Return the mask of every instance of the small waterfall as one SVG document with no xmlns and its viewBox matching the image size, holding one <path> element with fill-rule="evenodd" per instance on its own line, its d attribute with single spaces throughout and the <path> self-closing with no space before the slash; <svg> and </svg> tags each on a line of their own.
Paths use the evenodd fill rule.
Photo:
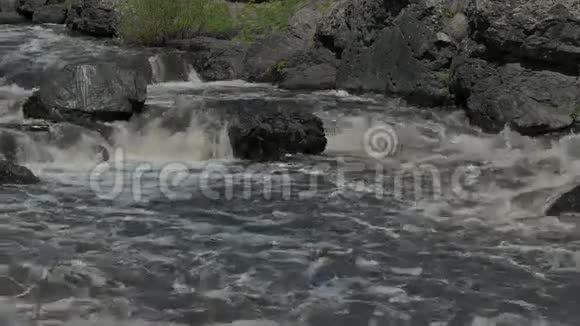
<svg viewBox="0 0 580 326">
<path fill-rule="evenodd" d="M 158 83 L 163 81 L 162 78 L 165 74 L 164 66 L 162 60 L 160 59 L 160 55 L 155 55 L 150 57 L 149 56 L 148 60 L 151 66 L 152 74 L 152 82 L 154 83 Z"/>
<path fill-rule="evenodd" d="M 199 84 L 203 83 L 203 82 L 196 71 L 195 70 L 192 66 L 189 66 L 189 68 L 188 81 L 189 81 L 194 84 Z"/>
<path fill-rule="evenodd" d="M 163 53 L 159 54 L 156 54 L 148 58 L 152 73 L 152 83 L 160 83 L 172 81 L 185 81 L 189 80 L 190 66 L 183 55 L 175 53 Z"/>
<path fill-rule="evenodd" d="M 77 67 L 75 74 L 81 78 L 78 78 L 77 90 L 80 93 L 82 101 L 82 107 L 88 107 L 89 103 L 87 102 L 89 98 L 89 94 L 91 87 L 91 82 L 96 72 L 95 67 L 90 65 L 83 65 Z"/>
<path fill-rule="evenodd" d="M 142 120 L 136 119 L 128 123 L 120 123 L 116 125 L 116 132 L 114 138 L 114 146 L 126 150 L 126 154 L 132 159 L 162 162 L 181 162 L 198 161 L 212 159 L 228 159 L 233 157 L 229 140 L 226 124 L 210 114 L 202 113 L 206 104 L 202 101 L 181 100 L 177 99 L 174 107 L 165 111 L 151 111 L 148 116 L 143 116 Z"/>
</svg>

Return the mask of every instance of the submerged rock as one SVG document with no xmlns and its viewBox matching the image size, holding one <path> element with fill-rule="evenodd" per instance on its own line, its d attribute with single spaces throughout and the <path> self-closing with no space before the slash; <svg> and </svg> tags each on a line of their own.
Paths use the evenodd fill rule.
<svg viewBox="0 0 580 326">
<path fill-rule="evenodd" d="M 546 211 L 546 215 L 551 216 L 559 216 L 563 214 L 569 213 L 580 213 L 580 186 L 577 186 L 572 189 L 558 197 L 551 205 Z"/>
<path fill-rule="evenodd" d="M 10 161 L 4 160 L 0 160 L 0 184 L 35 184 L 41 182 L 30 170 L 25 167 L 16 164 Z"/>
<path fill-rule="evenodd" d="M 39 90 L 32 95 L 23 106 L 23 113 L 26 118 L 33 118 L 59 122 L 66 121 L 82 125 L 87 122 L 104 121 L 128 120 L 133 114 L 142 110 L 146 99 L 147 85 L 147 79 L 145 75 L 132 70 L 124 69 L 112 64 L 100 64 L 96 65 L 74 65 L 68 66 L 63 70 L 41 84 Z"/>
<path fill-rule="evenodd" d="M 538 135 L 563 130 L 572 126 L 574 122 L 573 115 L 576 111 L 580 102 L 580 82 L 577 78 L 550 71 L 535 71 L 523 68 L 520 64 L 494 65 L 480 59 L 457 59 L 453 79 L 454 92 L 459 103 L 463 105 L 472 124 L 480 127 L 487 132 L 499 132 L 508 126 L 524 135 Z"/>
</svg>

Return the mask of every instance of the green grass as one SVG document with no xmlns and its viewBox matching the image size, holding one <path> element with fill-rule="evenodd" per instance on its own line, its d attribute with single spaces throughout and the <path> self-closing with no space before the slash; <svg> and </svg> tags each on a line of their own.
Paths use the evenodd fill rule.
<svg viewBox="0 0 580 326">
<path fill-rule="evenodd" d="M 128 42 L 135 42 L 150 45 L 160 44 L 169 39 L 175 38 L 184 33 L 196 31 L 202 29 L 208 31 L 222 31 L 234 27 L 234 20 L 224 0 L 128 0 L 126 4 L 121 8 L 120 17 L 119 33 L 121 38 Z"/>
<path fill-rule="evenodd" d="M 234 16 L 224 0 L 129 0 L 120 8 L 119 35 L 125 42 L 152 45 L 162 45 L 164 41 L 177 38 L 182 35 L 187 35 L 200 30 L 211 32 L 219 32 L 237 30 L 236 40 L 243 42 L 251 42 L 272 32 L 281 32 L 286 30 L 290 19 L 308 0 L 274 0 L 263 3 L 246 3 Z M 319 11 L 327 11 L 334 0 L 321 0 Z"/>
<path fill-rule="evenodd" d="M 277 32 L 286 30 L 290 19 L 293 15 L 305 2 L 305 0 L 276 0 L 259 4 L 254 3 L 250 3 L 242 9 L 238 18 L 238 23 L 241 29 L 236 39 L 245 42 L 250 42 L 271 32 Z"/>
<path fill-rule="evenodd" d="M 256 3 L 252 2 L 245 4 L 237 13 L 233 14 L 224 0 L 127 0 L 126 4 L 121 8 L 121 16 L 119 28 L 120 37 L 126 41 L 150 45 L 162 44 L 166 40 L 176 38 L 183 35 L 200 30 L 212 32 L 219 32 L 237 30 L 236 40 L 243 42 L 251 42 L 272 32 L 280 32 L 287 29 L 290 18 L 305 4 L 313 0 L 273 0 L 263 3 Z M 329 10 L 334 0 L 315 0 L 319 10 L 322 14 Z"/>
</svg>

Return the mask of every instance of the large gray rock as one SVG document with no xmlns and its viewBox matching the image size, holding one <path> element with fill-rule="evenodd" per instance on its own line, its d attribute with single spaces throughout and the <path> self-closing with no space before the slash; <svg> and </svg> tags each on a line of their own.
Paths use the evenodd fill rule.
<svg viewBox="0 0 580 326">
<path fill-rule="evenodd" d="M 475 39 L 487 47 L 487 56 L 489 60 L 509 62 L 517 61 L 531 66 L 540 67 L 551 70 L 557 70 L 570 74 L 576 75 L 580 74 L 579 66 L 580 58 L 580 3 L 576 0 L 514 0 L 510 1 L 498 0 L 487 0 L 485 1 L 473 1 L 468 10 L 468 15 L 476 32 Z"/>
<path fill-rule="evenodd" d="M 449 70 L 452 59 L 458 50 L 458 42 L 442 31 L 453 22 L 447 23 L 440 7 L 424 2 L 410 4 L 406 1 L 355 0 L 339 2 L 320 23 L 316 36 L 319 43 L 334 52 L 339 61 L 336 84 L 338 88 L 357 91 L 386 93 L 387 95 L 403 97 L 410 102 L 426 105 L 436 105 L 445 103 L 449 98 L 448 84 L 450 75 Z M 453 21 L 455 29 L 461 29 L 461 24 Z"/>
<path fill-rule="evenodd" d="M 70 7 L 66 22 L 67 26 L 73 30 L 81 32 L 90 35 L 101 37 L 111 37 L 117 35 L 118 13 L 119 5 L 123 0 L 71 0 Z"/>
<path fill-rule="evenodd" d="M 296 55 L 283 64 L 278 67 L 280 78 L 279 84 L 281 88 L 292 89 L 312 90 L 323 89 L 332 89 L 336 87 L 336 73 L 337 75 L 336 61 L 331 52 L 323 48 L 317 48 Z"/>
<path fill-rule="evenodd" d="M 67 10 L 65 4 L 53 4 L 51 5 L 47 5 L 39 8 L 33 13 L 32 19 L 34 23 L 46 23 L 61 24 L 65 23 Z"/>
<path fill-rule="evenodd" d="M 26 118 L 36 118 L 60 122 L 67 121 L 76 123 L 80 121 L 104 121 L 127 120 L 136 112 L 141 112 L 146 99 L 147 85 L 147 79 L 145 75 L 132 70 L 121 68 L 113 64 L 99 64 L 97 65 L 75 65 L 67 66 L 59 73 L 46 80 L 27 102 L 23 105 L 23 112 Z"/>
<path fill-rule="evenodd" d="M 35 184 L 41 181 L 28 169 L 22 166 L 16 164 L 10 161 L 4 160 L 0 160 L 0 185 L 7 184 Z"/>
<path fill-rule="evenodd" d="M 230 80 L 243 78 L 244 64 L 244 59 L 246 46 L 236 42 L 228 40 L 224 40 L 206 37 L 196 37 L 192 39 L 167 41 L 167 46 L 176 48 L 190 52 L 191 59 L 193 67 L 203 80 L 207 80 L 211 81 L 218 80 Z"/>
<path fill-rule="evenodd" d="M 244 69 L 244 74 L 250 81 L 261 82 L 275 82 L 278 77 L 276 67 L 304 49 L 304 41 L 298 38 L 285 33 L 273 33 L 257 41 L 250 46 L 246 52 L 243 63 Z"/>
<path fill-rule="evenodd" d="M 467 114 L 471 122 L 488 132 L 500 132 L 506 125 L 525 135 L 537 135 L 564 130 L 572 126 L 574 121 L 573 114 L 577 112 L 580 101 L 580 82 L 577 78 L 550 71 L 537 71 L 526 69 L 517 64 L 510 64 L 497 66 L 481 59 L 467 58 L 458 58 L 455 63 L 455 68 L 453 76 L 453 89 L 460 104 L 464 105 Z"/>
<path fill-rule="evenodd" d="M 253 43 L 247 50 L 243 64 L 245 69 L 244 75 L 251 81 L 266 82 L 275 82 L 279 80 L 280 76 L 279 72 L 281 66 L 285 66 L 291 58 L 300 53 L 306 51 L 314 45 L 314 37 L 316 30 L 317 24 L 321 17 L 319 5 L 315 2 L 310 2 L 295 13 L 291 18 L 288 24 L 288 31 L 284 33 L 273 33 Z"/>
<path fill-rule="evenodd" d="M 338 58 L 342 57 L 342 52 L 353 45 L 353 42 L 371 42 L 377 31 L 382 30 L 386 25 L 386 20 L 395 17 L 409 2 L 409 0 L 344 0 L 335 2 L 328 12 L 318 23 L 316 34 L 316 39 L 327 48 L 333 50 Z"/>
</svg>

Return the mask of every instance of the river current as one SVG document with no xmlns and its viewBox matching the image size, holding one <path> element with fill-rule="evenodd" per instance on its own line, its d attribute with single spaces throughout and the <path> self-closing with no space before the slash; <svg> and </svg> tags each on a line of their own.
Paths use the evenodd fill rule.
<svg viewBox="0 0 580 326">
<path fill-rule="evenodd" d="M 532 139 L 507 130 L 497 135 L 485 134 L 470 126 L 462 112 L 443 108 L 416 108 L 378 95 L 353 95 L 341 90 L 297 93 L 262 84 L 252 84 L 241 81 L 202 82 L 191 69 L 186 80 L 158 82 L 148 87 L 148 102 L 154 111 L 146 118 L 115 124 L 109 162 L 102 162 L 90 149 L 102 141 L 98 135 L 66 125 L 54 125 L 55 136 L 18 133 L 18 159 L 43 180 L 34 186 L 1 186 L 0 191 L 0 325 L 312 325 L 377 326 L 390 325 L 475 326 L 526 325 L 580 325 L 580 231 L 577 219 L 544 216 L 544 210 L 557 195 L 578 183 L 580 176 L 580 137 L 571 134 L 560 139 Z M 22 122 L 19 107 L 41 80 L 67 64 L 123 60 L 153 50 L 124 48 L 101 40 L 67 35 L 63 28 L 55 26 L 0 25 L 0 122 Z M 208 135 L 212 122 L 198 114 L 199 109 L 236 103 L 249 106 L 265 102 L 268 106 L 307 107 L 324 120 L 330 142 L 324 155 L 312 157 L 292 156 L 282 162 L 253 164 L 232 159 L 223 125 Z M 164 68 L 151 53 L 152 72 L 161 80 Z"/>
</svg>

